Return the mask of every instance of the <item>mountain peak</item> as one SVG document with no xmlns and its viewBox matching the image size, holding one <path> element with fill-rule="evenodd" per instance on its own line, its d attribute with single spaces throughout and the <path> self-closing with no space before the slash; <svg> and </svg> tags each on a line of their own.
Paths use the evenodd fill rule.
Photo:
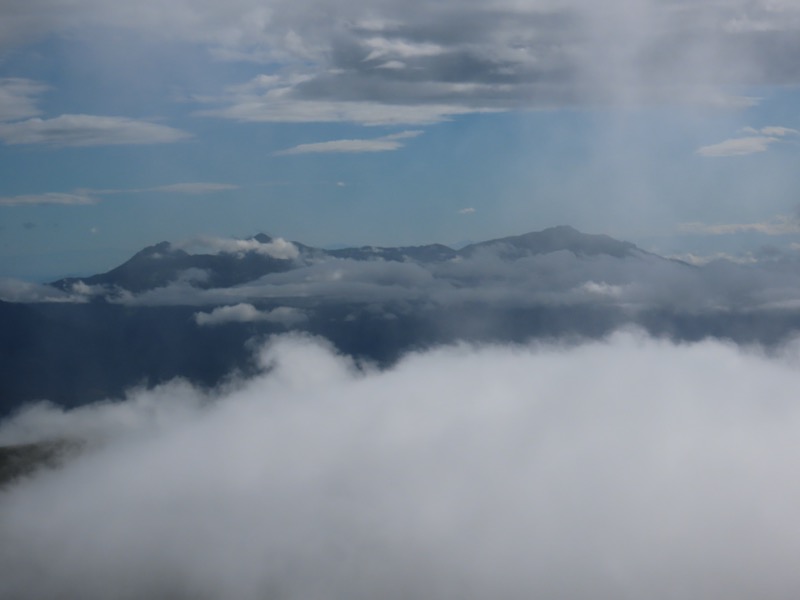
<svg viewBox="0 0 800 600">
<path fill-rule="evenodd" d="M 260 243 L 265 244 L 270 243 L 274 241 L 274 238 L 264 233 L 258 233 L 252 238 Z"/>
<path fill-rule="evenodd" d="M 642 251 L 632 243 L 620 241 L 603 234 L 587 234 L 567 225 L 559 225 L 535 232 L 495 239 L 470 245 L 461 250 L 461 255 L 470 256 L 480 249 L 487 249 L 491 248 L 497 251 L 505 258 L 516 258 L 526 255 L 545 254 L 564 250 L 569 251 L 578 256 L 610 255 L 617 258 L 621 258 L 634 255 Z"/>
</svg>

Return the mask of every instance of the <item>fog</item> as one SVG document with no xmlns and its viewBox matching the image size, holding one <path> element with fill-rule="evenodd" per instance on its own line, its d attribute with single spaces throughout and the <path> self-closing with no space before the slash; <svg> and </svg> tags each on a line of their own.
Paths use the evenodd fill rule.
<svg viewBox="0 0 800 600">
<path fill-rule="evenodd" d="M 149 391 L 132 391 L 127 399 L 66 411 L 46 404 L 28 408 L 0 426 L 0 443 L 18 443 L 56 437 L 86 439 L 85 451 L 58 470 L 43 470 L 0 491 L 0 596 L 11 598 L 566 598 L 789 598 L 800 583 L 793 557 L 800 551 L 800 491 L 795 472 L 800 457 L 799 354 L 794 344 L 773 355 L 715 341 L 678 345 L 631 331 L 582 345 L 455 346 L 410 356 L 383 373 L 334 353 L 324 341 L 298 336 L 281 337 L 259 350 L 263 374 L 248 380 L 233 380 L 209 395 L 178 381 Z"/>
</svg>

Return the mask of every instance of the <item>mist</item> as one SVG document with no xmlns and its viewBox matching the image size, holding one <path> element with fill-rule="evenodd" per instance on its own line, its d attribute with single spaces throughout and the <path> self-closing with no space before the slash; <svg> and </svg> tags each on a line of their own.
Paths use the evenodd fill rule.
<svg viewBox="0 0 800 600">
<path fill-rule="evenodd" d="M 248 380 L 232 380 L 210 395 L 178 381 L 152 390 L 133 391 L 125 401 L 100 403 L 68 411 L 49 405 L 32 406 L 0 425 L 0 442 L 15 443 L 55 437 L 86 440 L 85 451 L 58 470 L 42 470 L 0 491 L 0 596 L 32 598 L 407 598 L 561 597 L 566 598 L 789 597 L 800 583 L 792 557 L 800 550 L 800 490 L 794 473 L 800 459 L 797 344 L 772 355 L 715 341 L 679 345 L 631 331 L 582 345 L 454 346 L 412 355 L 383 372 L 338 354 L 320 339 L 291 335 L 279 338 L 258 351 L 263 373 Z"/>
</svg>

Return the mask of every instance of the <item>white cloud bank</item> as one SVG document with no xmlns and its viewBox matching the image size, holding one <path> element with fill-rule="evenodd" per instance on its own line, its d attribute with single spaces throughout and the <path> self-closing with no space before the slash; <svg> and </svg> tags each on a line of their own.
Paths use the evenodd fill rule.
<svg viewBox="0 0 800 600">
<path fill-rule="evenodd" d="M 0 596 L 11 598 L 237 598 L 474 598 L 669 599 L 679 597 L 744 599 L 792 597 L 800 585 L 794 558 L 800 551 L 800 490 L 795 473 L 800 457 L 797 353 L 773 359 L 714 341 L 681 346 L 623 333 L 606 342 L 573 347 L 452 348 L 410 357 L 388 373 L 362 372 L 318 343 L 288 337 L 265 349 L 262 360 L 272 370 L 213 399 L 181 383 L 134 394 L 128 401 L 66 411 L 41 405 L 0 426 L 0 441 L 7 443 L 64 435 L 99 441 L 59 471 L 43 472 L 0 493 Z"/>
</svg>

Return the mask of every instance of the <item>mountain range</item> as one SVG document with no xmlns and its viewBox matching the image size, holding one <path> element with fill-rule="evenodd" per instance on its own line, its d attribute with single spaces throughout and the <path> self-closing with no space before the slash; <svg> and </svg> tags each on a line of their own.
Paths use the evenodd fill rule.
<svg viewBox="0 0 800 600">
<path fill-rule="evenodd" d="M 516 260 L 524 257 L 566 251 L 578 256 L 643 257 L 648 254 L 631 243 L 616 240 L 606 235 L 585 234 L 569 226 L 558 226 L 535 232 L 470 244 L 458 251 L 441 244 L 401 247 L 385 247 L 367 246 L 329 250 L 313 247 L 297 242 L 290 242 L 293 251 L 287 253 L 284 241 L 261 233 L 226 251 L 215 253 L 191 253 L 166 241 L 145 248 L 121 265 L 105 273 L 82 278 L 63 278 L 51 284 L 59 289 L 69 292 L 76 283 L 114 287 L 137 293 L 168 285 L 179 280 L 184 273 L 195 270 L 204 274 L 191 283 L 196 287 L 207 289 L 241 285 L 271 274 L 284 272 L 330 259 L 343 259 L 357 261 L 413 262 L 428 265 L 472 257 L 486 251 L 492 251 L 505 260 Z M 281 250 L 271 250 L 271 246 L 281 242 Z"/>
<path fill-rule="evenodd" d="M 439 244 L 404 247 L 359 247 L 328 250 L 261 234 L 244 240 L 199 239 L 181 243 L 164 242 L 145 248 L 109 272 L 78 278 L 65 278 L 0 300 L 0 418 L 26 403 L 45 399 L 68 407 L 124 395 L 131 387 L 156 385 L 180 377 L 202 387 L 214 387 L 236 373 L 247 375 L 260 369 L 253 352 L 270 336 L 291 333 L 324 337 L 341 352 L 382 367 L 393 364 L 409 352 L 451 343 L 524 343 L 538 339 L 560 339 L 567 343 L 605 336 L 621 327 L 636 326 L 652 334 L 682 340 L 697 340 L 710 336 L 774 347 L 792 338 L 800 327 L 800 270 L 793 257 L 772 258 L 766 263 L 741 265 L 725 261 L 696 266 L 648 253 L 634 244 L 561 226 L 527 234 L 490 240 L 455 249 Z"/>
</svg>

